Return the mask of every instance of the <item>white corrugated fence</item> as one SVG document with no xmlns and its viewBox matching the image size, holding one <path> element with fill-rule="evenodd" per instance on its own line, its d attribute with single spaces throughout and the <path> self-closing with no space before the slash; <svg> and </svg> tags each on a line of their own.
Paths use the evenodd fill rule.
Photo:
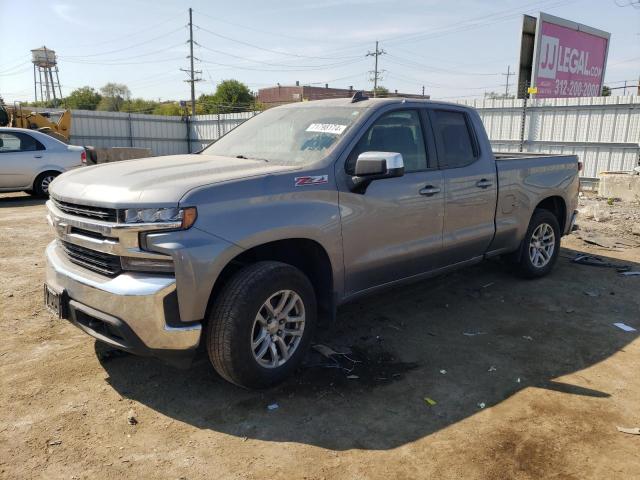
<svg viewBox="0 0 640 480">
<path fill-rule="evenodd" d="M 486 128 L 494 150 L 502 152 L 527 152 L 577 154 L 584 163 L 583 177 L 597 178 L 602 171 L 630 171 L 640 163 L 640 96 L 618 96 L 563 99 L 529 99 L 525 109 L 523 100 L 461 100 L 457 102 L 471 106 L 478 110 Z M 74 144 L 102 147 L 126 146 L 151 148 L 154 155 L 176 154 L 199 150 L 247 119 L 253 117 L 257 112 L 247 112 L 215 115 L 198 115 L 190 118 L 129 113 L 73 110 L 71 140 Z M 521 124 L 524 117 L 524 130 Z"/>
</svg>

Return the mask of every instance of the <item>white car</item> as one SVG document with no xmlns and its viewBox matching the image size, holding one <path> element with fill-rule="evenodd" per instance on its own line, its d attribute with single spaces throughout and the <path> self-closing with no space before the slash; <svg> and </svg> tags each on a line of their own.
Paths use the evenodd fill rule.
<svg viewBox="0 0 640 480">
<path fill-rule="evenodd" d="M 0 128 L 0 192 L 24 191 L 35 196 L 44 197 L 48 196 L 49 185 L 60 173 L 86 164 L 86 153 L 84 147 L 69 145 L 43 133 L 33 130 L 17 128 Z"/>
</svg>

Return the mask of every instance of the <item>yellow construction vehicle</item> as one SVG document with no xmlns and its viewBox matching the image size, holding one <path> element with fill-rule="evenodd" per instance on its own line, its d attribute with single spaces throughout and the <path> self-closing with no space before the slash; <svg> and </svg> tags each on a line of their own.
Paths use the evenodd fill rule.
<svg viewBox="0 0 640 480">
<path fill-rule="evenodd" d="M 32 129 L 45 133 L 68 144 L 71 131 L 71 111 L 67 109 L 63 111 L 49 112 L 35 112 L 28 108 L 17 104 L 12 107 L 0 103 L 0 127 L 8 127 Z M 57 121 L 52 120 L 57 117 Z"/>
</svg>

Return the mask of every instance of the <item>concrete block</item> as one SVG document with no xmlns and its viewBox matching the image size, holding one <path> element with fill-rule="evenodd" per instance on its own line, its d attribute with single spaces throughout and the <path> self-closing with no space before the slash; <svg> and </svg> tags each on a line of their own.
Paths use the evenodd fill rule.
<svg viewBox="0 0 640 480">
<path fill-rule="evenodd" d="M 97 158 L 97 163 L 105 163 L 139 158 L 152 157 L 152 150 L 149 148 L 123 147 L 100 148 L 98 147 L 93 150 L 95 150 Z"/>
<path fill-rule="evenodd" d="M 602 172 L 599 180 L 598 195 L 602 197 L 611 198 L 618 198 L 624 201 L 640 201 L 640 175 L 634 175 L 622 173 Z"/>
</svg>

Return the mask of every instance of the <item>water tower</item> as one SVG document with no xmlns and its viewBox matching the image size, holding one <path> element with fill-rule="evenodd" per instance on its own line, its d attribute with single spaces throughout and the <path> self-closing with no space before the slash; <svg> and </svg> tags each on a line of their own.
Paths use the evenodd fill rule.
<svg viewBox="0 0 640 480">
<path fill-rule="evenodd" d="M 58 99 L 62 99 L 61 86 L 60 88 L 56 52 L 44 46 L 40 48 L 31 50 L 32 54 L 32 62 L 34 66 L 34 89 L 35 101 L 49 101 Z"/>
</svg>

